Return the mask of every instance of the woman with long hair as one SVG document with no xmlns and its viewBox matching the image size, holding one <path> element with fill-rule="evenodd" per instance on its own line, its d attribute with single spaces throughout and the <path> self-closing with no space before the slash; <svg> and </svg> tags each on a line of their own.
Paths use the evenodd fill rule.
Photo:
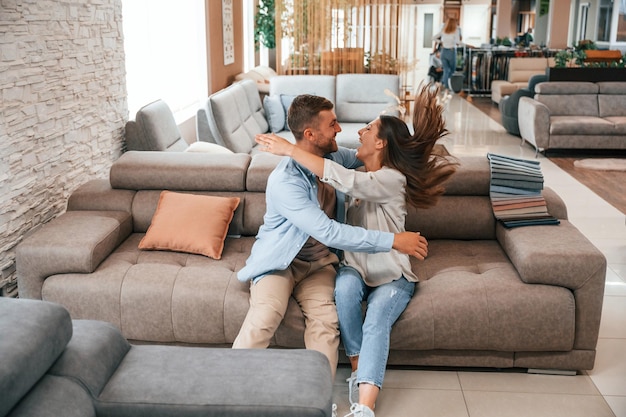
<svg viewBox="0 0 626 417">
<path fill-rule="evenodd" d="M 348 223 L 369 229 L 396 232 L 404 231 L 408 205 L 416 207 L 431 207 L 444 191 L 442 183 L 454 173 L 456 163 L 433 152 L 434 144 L 448 133 L 443 116 L 443 109 L 437 98 L 438 91 L 423 85 L 415 99 L 415 112 L 413 118 L 414 134 L 411 134 L 405 122 L 397 117 L 381 115 L 358 132 L 361 145 L 356 151 L 357 158 L 363 162 L 365 171 L 347 169 L 329 160 L 302 150 L 276 135 L 267 134 L 256 136 L 264 151 L 291 157 L 320 178 L 351 197 L 347 215 Z M 411 300 L 418 277 L 412 272 L 409 256 L 394 250 L 388 253 L 364 254 L 346 252 L 336 277 L 335 294 L 341 337 L 353 372 L 348 380 L 350 387 L 351 416 L 359 417 L 373 417 L 375 403 L 382 385 L 388 357 L 391 328 Z M 366 314 L 363 318 L 361 305 L 363 301 L 367 302 Z"/>
<path fill-rule="evenodd" d="M 450 89 L 449 80 L 456 70 L 457 56 L 456 47 L 462 42 L 460 33 L 456 19 L 449 17 L 440 32 L 433 36 L 433 40 L 439 41 L 442 46 L 441 55 L 441 59 L 443 66 L 443 75 L 441 81 L 444 94 L 447 95 Z"/>
</svg>

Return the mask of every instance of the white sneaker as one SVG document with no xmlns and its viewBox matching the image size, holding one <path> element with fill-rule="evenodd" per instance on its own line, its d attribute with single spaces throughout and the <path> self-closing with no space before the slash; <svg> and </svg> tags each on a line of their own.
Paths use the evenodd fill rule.
<svg viewBox="0 0 626 417">
<path fill-rule="evenodd" d="M 350 376 L 346 381 L 349 385 L 349 401 L 351 405 L 358 403 L 359 399 L 359 390 L 358 385 L 356 381 L 357 375 L 357 371 L 353 371 Z"/>
<path fill-rule="evenodd" d="M 375 417 L 375 415 L 373 411 L 367 406 L 362 404 L 352 404 L 351 408 L 350 409 L 350 413 L 344 416 L 345 417 L 351 417 L 349 416 L 358 417 Z"/>
</svg>

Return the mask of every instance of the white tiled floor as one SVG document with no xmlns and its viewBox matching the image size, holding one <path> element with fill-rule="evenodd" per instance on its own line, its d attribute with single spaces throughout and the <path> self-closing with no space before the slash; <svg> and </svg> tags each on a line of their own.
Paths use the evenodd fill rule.
<svg viewBox="0 0 626 417">
<path fill-rule="evenodd" d="M 625 215 L 610 205 L 540 154 L 538 158 L 541 162 L 545 185 L 555 190 L 566 202 L 570 221 L 607 256 L 608 266 L 603 312 L 594 370 L 575 376 L 533 375 L 521 372 L 422 370 L 389 369 L 376 408 L 376 417 L 444 417 L 626 417 L 626 232 Z M 510 135 L 499 125 L 464 99 L 454 96 L 448 105 L 446 115 L 451 133 L 443 142 L 453 155 L 485 155 L 490 152 L 531 159 L 535 157 L 535 151 L 527 144 L 520 146 L 520 139 Z M 339 367 L 335 384 L 334 399 L 338 406 L 338 416 L 349 413 L 345 379 L 349 376 L 349 368 Z"/>
</svg>

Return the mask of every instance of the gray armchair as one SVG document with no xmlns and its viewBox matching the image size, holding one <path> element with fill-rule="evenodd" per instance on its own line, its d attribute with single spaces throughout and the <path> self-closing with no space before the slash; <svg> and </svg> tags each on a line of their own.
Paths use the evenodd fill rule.
<svg viewBox="0 0 626 417">
<path fill-rule="evenodd" d="M 498 104 L 501 117 L 502 125 L 508 133 L 518 136 L 520 136 L 520 133 L 518 121 L 518 105 L 521 97 L 534 97 L 535 84 L 549 80 L 546 74 L 539 74 L 537 75 L 533 75 L 529 80 L 528 87 L 519 89 L 515 91 L 511 94 L 502 98 Z"/>
</svg>

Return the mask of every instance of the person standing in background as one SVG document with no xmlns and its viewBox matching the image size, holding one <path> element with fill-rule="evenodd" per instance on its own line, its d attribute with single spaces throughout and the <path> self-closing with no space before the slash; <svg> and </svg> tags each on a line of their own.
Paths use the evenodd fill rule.
<svg viewBox="0 0 626 417">
<path fill-rule="evenodd" d="M 456 50 L 457 45 L 461 45 L 461 32 L 455 19 L 453 18 L 448 18 L 442 30 L 433 37 L 433 41 L 438 41 L 442 44 L 441 59 L 443 66 L 443 75 L 441 80 L 444 97 L 450 95 L 450 89 L 449 80 L 456 70 L 457 55 Z"/>
</svg>

